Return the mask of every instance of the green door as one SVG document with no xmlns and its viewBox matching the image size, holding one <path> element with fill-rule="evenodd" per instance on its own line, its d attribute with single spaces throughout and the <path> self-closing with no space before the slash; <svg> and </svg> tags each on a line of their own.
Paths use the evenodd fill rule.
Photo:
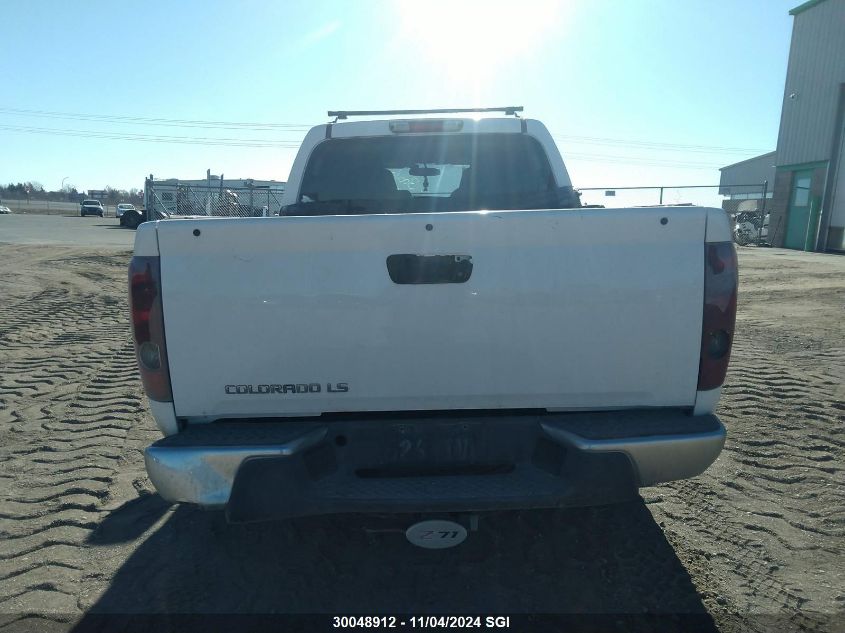
<svg viewBox="0 0 845 633">
<path fill-rule="evenodd" d="M 793 176 L 793 186 L 788 211 L 784 246 L 788 248 L 804 250 L 808 236 L 808 226 L 810 219 L 811 203 L 810 190 L 813 170 L 795 172 Z"/>
</svg>

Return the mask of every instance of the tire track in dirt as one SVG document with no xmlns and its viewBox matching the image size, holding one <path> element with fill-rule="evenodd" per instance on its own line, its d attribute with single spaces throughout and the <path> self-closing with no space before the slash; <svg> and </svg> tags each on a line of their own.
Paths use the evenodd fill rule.
<svg viewBox="0 0 845 633">
<path fill-rule="evenodd" d="M 79 256 L 43 261 L 43 266 L 59 266 L 65 271 L 60 280 L 50 279 L 46 287 L 5 304 L 0 311 L 0 430 L 5 438 L 0 453 L 4 482 L 0 512 L 0 613 L 50 612 L 79 613 L 77 594 L 89 571 L 90 552 L 85 542 L 98 523 L 113 494 L 112 488 L 126 469 L 140 471 L 137 449 L 129 440 L 131 429 L 146 423 L 150 435 L 155 435 L 146 414 L 134 363 L 125 300 L 126 254 L 107 256 Z M 134 463 L 126 462 L 129 452 Z"/>
<path fill-rule="evenodd" d="M 841 608 L 843 575 L 836 561 L 844 561 L 843 537 L 845 533 L 844 441 L 835 437 L 842 432 L 842 415 L 837 398 L 836 367 L 845 355 L 833 351 L 821 357 L 802 354 L 789 360 L 772 356 L 765 347 L 742 341 L 735 348 L 719 411 L 728 429 L 728 441 L 718 463 L 701 477 L 656 488 L 658 502 L 649 506 L 705 597 L 718 598 L 729 611 L 740 614 L 743 629 L 765 631 L 771 624 L 758 614 L 788 613 L 794 630 L 825 630 L 831 625 L 829 614 Z"/>
</svg>

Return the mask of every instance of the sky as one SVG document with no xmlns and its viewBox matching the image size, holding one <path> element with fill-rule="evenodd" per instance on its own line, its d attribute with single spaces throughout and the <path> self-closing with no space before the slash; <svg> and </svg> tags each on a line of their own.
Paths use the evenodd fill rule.
<svg viewBox="0 0 845 633">
<path fill-rule="evenodd" d="M 49 190 L 72 184 L 80 190 L 143 187 L 144 177 L 202 179 L 208 169 L 227 178 L 286 179 L 299 144 L 309 126 L 326 122 L 329 109 L 392 109 L 523 105 L 525 117 L 542 120 L 556 139 L 575 187 L 597 187 L 718 184 L 718 168 L 775 149 L 792 25 L 788 12 L 800 0 L 337 0 L 128 2 L 5 0 L 0 4 L 0 19 L 5 25 L 0 47 L 0 182 L 39 181 Z"/>
</svg>

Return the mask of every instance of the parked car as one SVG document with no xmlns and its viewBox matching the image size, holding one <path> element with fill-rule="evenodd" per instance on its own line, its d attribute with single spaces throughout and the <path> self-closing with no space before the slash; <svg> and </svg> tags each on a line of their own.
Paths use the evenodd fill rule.
<svg viewBox="0 0 845 633">
<path fill-rule="evenodd" d="M 87 215 L 96 215 L 100 217 L 104 217 L 104 208 L 101 202 L 97 200 L 84 200 L 80 205 L 80 215 L 84 217 Z"/>
<path fill-rule="evenodd" d="M 117 205 L 115 213 L 116 218 L 120 219 L 126 211 L 135 211 L 134 205 L 129 203 L 121 203 Z"/>
<path fill-rule="evenodd" d="M 124 209 L 118 217 L 120 225 L 127 228 L 136 229 L 139 225 L 145 221 L 145 209 L 138 210 L 132 205 L 126 205 L 132 207 Z"/>
<path fill-rule="evenodd" d="M 229 521 L 242 522 L 344 512 L 433 513 L 596 505 L 636 499 L 638 488 L 699 475 L 720 455 L 727 432 L 715 412 L 728 366 L 736 313 L 737 264 L 728 217 L 722 210 L 697 206 L 581 209 L 559 151 L 544 124 L 532 119 L 496 117 L 358 121 L 319 125 L 306 134 L 287 182 L 281 217 L 245 219 L 213 217 L 147 222 L 138 227 L 129 273 L 130 306 L 138 365 L 153 416 L 165 437 L 145 450 L 146 465 L 151 481 L 165 500 L 225 509 Z"/>
<path fill-rule="evenodd" d="M 0 205 L 0 214 L 8 214 L 12 213 L 12 211 L 9 207 L 2 205 Z"/>
</svg>

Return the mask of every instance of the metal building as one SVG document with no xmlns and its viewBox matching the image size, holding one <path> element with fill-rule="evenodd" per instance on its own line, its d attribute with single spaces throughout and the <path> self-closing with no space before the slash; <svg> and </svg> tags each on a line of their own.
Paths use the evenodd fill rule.
<svg viewBox="0 0 845 633">
<path fill-rule="evenodd" d="M 774 182 L 775 172 L 776 151 L 768 153 L 720 168 L 720 182 L 719 195 L 728 196 L 734 199 L 747 199 L 751 197 L 759 198 L 763 194 L 757 193 L 755 197 L 749 193 L 747 185 L 766 182 L 770 184 L 766 197 L 772 197 L 772 186 Z"/>
<path fill-rule="evenodd" d="M 768 201 L 773 197 L 773 187 L 776 173 L 775 168 L 776 152 L 773 151 L 765 154 L 720 168 L 720 177 L 719 194 L 728 197 L 721 205 L 728 213 L 734 213 L 738 211 L 761 212 L 768 209 L 770 205 Z"/>
<path fill-rule="evenodd" d="M 845 81 L 845 0 L 810 0 L 789 11 L 794 18 L 777 147 L 772 200 L 766 205 L 770 215 L 770 239 L 773 245 L 804 250 L 829 251 L 845 251 Z M 726 171 L 735 178 L 732 167 L 743 167 L 741 163 L 721 169 L 724 180 Z"/>
</svg>

